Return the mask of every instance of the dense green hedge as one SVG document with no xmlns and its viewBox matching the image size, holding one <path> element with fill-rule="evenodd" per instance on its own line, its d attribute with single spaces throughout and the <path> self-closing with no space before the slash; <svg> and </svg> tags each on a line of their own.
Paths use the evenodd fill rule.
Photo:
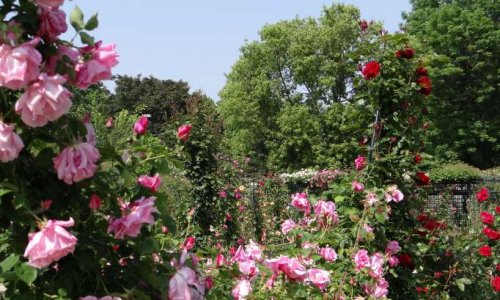
<svg viewBox="0 0 500 300">
<path fill-rule="evenodd" d="M 438 166 L 434 168 L 429 171 L 432 181 L 437 183 L 444 182 L 472 182 L 480 180 L 482 175 L 480 170 L 464 163 L 449 163 Z"/>
</svg>

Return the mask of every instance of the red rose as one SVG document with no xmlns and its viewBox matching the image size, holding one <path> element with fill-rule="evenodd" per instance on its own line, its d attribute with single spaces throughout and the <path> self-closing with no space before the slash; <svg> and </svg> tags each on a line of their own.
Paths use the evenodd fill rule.
<svg viewBox="0 0 500 300">
<path fill-rule="evenodd" d="M 424 67 L 419 67 L 418 69 L 417 67 L 416 73 L 417 75 L 422 76 L 428 76 L 428 70 Z"/>
<path fill-rule="evenodd" d="M 494 221 L 494 216 L 487 212 L 481 212 L 480 215 L 481 219 L 483 223 L 483 224 L 488 225 L 493 225 Z"/>
<path fill-rule="evenodd" d="M 446 224 L 444 223 L 438 222 L 435 220 L 431 219 L 427 221 L 423 224 L 423 227 L 430 231 L 432 231 L 438 229 L 444 229 L 446 228 Z"/>
<path fill-rule="evenodd" d="M 419 184 L 422 185 L 429 185 L 430 183 L 430 178 L 426 173 L 419 171 L 416 174 L 418 181 Z"/>
<path fill-rule="evenodd" d="M 476 192 L 476 197 L 477 201 L 481 203 L 482 202 L 486 201 L 489 197 L 489 192 L 487 188 L 483 187 L 477 194 Z"/>
<path fill-rule="evenodd" d="M 491 257 L 492 255 L 492 250 L 490 246 L 486 245 L 485 245 L 481 247 L 480 246 L 478 253 L 479 251 L 479 254 L 485 257 Z"/>
<path fill-rule="evenodd" d="M 411 266 L 412 264 L 411 255 L 407 253 L 402 253 L 398 256 L 400 263 L 400 265 L 405 266 Z"/>
<path fill-rule="evenodd" d="M 416 154 L 414 160 L 416 164 L 417 164 L 421 163 L 422 159 L 422 158 L 421 156 L 417 154 L 417 156 Z"/>
<path fill-rule="evenodd" d="M 380 66 L 377 62 L 373 61 L 370 61 L 364 66 L 362 70 L 362 74 L 364 75 L 364 79 L 367 80 L 377 77 L 380 73 Z"/>
<path fill-rule="evenodd" d="M 418 77 L 417 82 L 421 88 L 419 92 L 426 96 L 430 94 L 432 90 L 432 83 L 429 77 L 427 76 L 423 76 L 419 78 Z"/>
<path fill-rule="evenodd" d="M 491 283 L 492 287 L 496 292 L 500 292 L 500 276 L 492 276 Z"/>
<path fill-rule="evenodd" d="M 396 51 L 395 55 L 397 58 L 401 58 L 410 59 L 414 57 L 415 53 L 414 49 L 408 47 L 404 49 Z"/>
<path fill-rule="evenodd" d="M 500 206 L 496 206 L 495 210 L 497 214 L 500 214 Z"/>
<path fill-rule="evenodd" d="M 489 239 L 494 240 L 499 240 L 500 238 L 500 232 L 497 231 L 488 227 L 485 227 L 482 231 L 482 233 L 486 235 Z"/>
</svg>

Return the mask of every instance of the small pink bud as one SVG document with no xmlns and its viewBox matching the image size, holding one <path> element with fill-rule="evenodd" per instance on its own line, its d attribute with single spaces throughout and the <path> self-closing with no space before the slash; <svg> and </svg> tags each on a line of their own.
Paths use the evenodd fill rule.
<svg viewBox="0 0 500 300">
<path fill-rule="evenodd" d="M 184 248 L 189 251 L 190 250 L 194 247 L 195 243 L 195 237 L 191 236 L 190 236 L 188 237 L 187 237 L 184 243 L 183 248 Z"/>
<path fill-rule="evenodd" d="M 110 117 L 106 120 L 105 125 L 107 128 L 112 128 L 113 126 L 113 117 Z"/>
<path fill-rule="evenodd" d="M 162 226 L 161 229 L 162 233 L 167 234 L 169 231 L 167 227 L 166 226 Z"/>
<path fill-rule="evenodd" d="M 189 139 L 192 128 L 192 125 L 188 124 L 187 124 L 180 126 L 178 129 L 177 136 L 181 141 L 185 142 Z"/>
<path fill-rule="evenodd" d="M 93 193 L 90 198 L 89 203 L 89 208 L 94 211 L 96 211 L 100 209 L 102 203 L 101 199 L 98 195 Z"/>
</svg>

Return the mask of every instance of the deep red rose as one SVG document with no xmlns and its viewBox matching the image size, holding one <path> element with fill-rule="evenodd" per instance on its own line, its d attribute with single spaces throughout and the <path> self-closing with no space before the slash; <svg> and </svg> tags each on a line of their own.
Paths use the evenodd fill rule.
<svg viewBox="0 0 500 300">
<path fill-rule="evenodd" d="M 368 22 L 365 20 L 361 20 L 359 23 L 360 28 L 362 32 L 366 32 L 366 31 L 368 28 Z"/>
<path fill-rule="evenodd" d="M 412 262 L 411 255 L 407 253 L 402 253 L 398 256 L 400 263 L 400 265 L 405 266 L 411 267 L 412 266 Z"/>
<path fill-rule="evenodd" d="M 486 245 L 485 245 L 481 247 L 480 247 L 478 252 L 479 252 L 480 255 L 486 257 L 491 257 L 492 255 L 492 250 L 490 246 Z"/>
<path fill-rule="evenodd" d="M 424 67 L 419 67 L 418 69 L 417 67 L 416 73 L 417 75 L 422 76 L 428 76 L 428 70 Z"/>
<path fill-rule="evenodd" d="M 500 292 L 500 276 L 492 276 L 491 283 L 492 287 L 496 292 Z"/>
<path fill-rule="evenodd" d="M 421 156 L 417 154 L 416 156 L 415 154 L 414 161 L 416 164 L 417 164 L 421 163 L 422 159 L 422 158 Z"/>
<path fill-rule="evenodd" d="M 483 224 L 488 225 L 493 225 L 494 223 L 494 216 L 491 214 L 487 212 L 481 212 L 480 215 L 481 219 L 483 223 Z"/>
<path fill-rule="evenodd" d="M 489 197 L 489 192 L 487 188 L 486 187 L 482 187 L 479 192 L 476 193 L 476 197 L 477 201 L 481 203 L 482 202 L 486 201 Z"/>
<path fill-rule="evenodd" d="M 482 233 L 486 235 L 489 239 L 494 240 L 499 240 L 500 238 L 500 232 L 497 231 L 488 227 L 485 227 L 482 231 Z"/>
<path fill-rule="evenodd" d="M 364 75 L 364 79 L 367 80 L 372 79 L 376 77 L 380 74 L 380 65 L 375 61 L 370 61 L 364 66 L 362 70 L 362 74 Z"/>
<path fill-rule="evenodd" d="M 426 173 L 419 171 L 416 174 L 418 181 L 419 184 L 422 185 L 429 185 L 430 183 L 430 178 Z"/>
<path fill-rule="evenodd" d="M 417 84 L 419 84 L 420 88 L 421 88 L 419 92 L 426 96 L 430 94 L 432 90 L 432 83 L 429 77 L 427 76 L 422 76 L 417 79 Z"/>
<path fill-rule="evenodd" d="M 497 214 L 500 214 L 500 206 L 496 206 L 495 211 Z"/>
<path fill-rule="evenodd" d="M 437 222 L 436 220 L 430 219 L 423 224 L 423 226 L 424 228 L 430 231 L 433 231 L 437 229 L 445 229 L 446 227 L 446 223 Z"/>
<path fill-rule="evenodd" d="M 395 56 L 398 58 L 402 58 L 409 59 L 413 58 L 415 54 L 415 50 L 409 47 L 405 48 L 406 49 L 396 51 Z"/>
</svg>

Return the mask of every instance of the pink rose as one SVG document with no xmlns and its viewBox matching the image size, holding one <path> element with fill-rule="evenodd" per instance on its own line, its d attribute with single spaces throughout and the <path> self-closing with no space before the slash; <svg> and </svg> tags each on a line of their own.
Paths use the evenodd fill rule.
<svg viewBox="0 0 500 300">
<path fill-rule="evenodd" d="M 352 183 L 352 187 L 354 191 L 359 192 L 363 191 L 364 189 L 364 185 L 361 183 L 357 181 L 353 181 Z"/>
<path fill-rule="evenodd" d="M 247 278 L 251 280 L 252 279 L 259 273 L 259 270 L 255 263 L 255 261 L 251 260 L 245 260 L 247 261 L 242 261 L 238 262 L 238 267 L 240 272 Z"/>
<path fill-rule="evenodd" d="M 143 187 L 149 189 L 154 192 L 158 191 L 162 183 L 162 181 L 158 173 L 153 176 L 151 176 L 143 175 L 138 178 L 138 183 Z"/>
<path fill-rule="evenodd" d="M 358 155 L 358 156 L 355 160 L 355 168 L 357 171 L 361 171 L 366 165 L 366 158 L 364 156 Z"/>
<path fill-rule="evenodd" d="M 192 249 L 194 247 L 196 240 L 194 236 L 190 236 L 186 238 L 183 245 L 183 249 L 186 249 L 188 251 Z"/>
<path fill-rule="evenodd" d="M 369 266 L 370 264 L 370 258 L 368 255 L 368 254 L 367 250 L 363 249 L 359 249 L 361 250 L 358 250 L 354 257 L 355 269 L 358 270 Z"/>
<path fill-rule="evenodd" d="M 38 10 L 38 14 L 40 22 L 39 30 L 37 35 L 44 38 L 49 41 L 55 41 L 59 35 L 67 31 L 66 15 L 63 10 L 59 9 L 59 7 L 54 7 L 48 8 L 40 7 Z"/>
<path fill-rule="evenodd" d="M 54 121 L 68 112 L 72 105 L 71 98 L 72 94 L 62 85 L 66 80 L 60 75 L 49 76 L 43 72 L 39 77 L 37 81 L 30 85 L 29 87 L 16 103 L 15 106 L 16 113 L 20 115 L 24 123 L 31 127 L 40 127 L 45 125 L 50 121 Z"/>
<path fill-rule="evenodd" d="M 15 126 L 11 124 L 4 123 L 3 121 L 0 121 L 0 160 L 4 163 L 16 159 L 19 155 L 20 151 L 24 148 L 24 144 L 20 137 L 14 132 Z"/>
<path fill-rule="evenodd" d="M 391 267 L 395 267 L 395 266 L 399 265 L 399 260 L 397 256 L 393 255 L 389 257 L 388 262 Z"/>
<path fill-rule="evenodd" d="M 307 271 L 308 275 L 307 281 L 311 282 L 313 284 L 317 287 L 323 291 L 330 282 L 330 273 L 324 270 L 314 268 Z"/>
<path fill-rule="evenodd" d="M 154 224 L 154 218 L 152 213 L 157 212 L 156 208 L 154 205 L 155 197 L 147 197 L 149 198 L 142 197 L 142 198 L 126 205 L 125 203 L 122 208 L 123 212 L 123 216 L 116 219 L 110 219 L 110 223 L 107 230 L 108 233 L 113 232 L 116 239 L 122 239 L 126 236 L 135 237 L 139 235 L 142 224 Z"/>
<path fill-rule="evenodd" d="M 30 41 L 13 48 L 4 43 L 0 45 L 0 86 L 4 86 L 10 89 L 17 89 L 25 87 L 32 81 L 36 80 L 39 75 L 39 69 L 42 58 L 41 54 L 34 47 L 39 43 L 40 39 L 36 38 Z"/>
<path fill-rule="evenodd" d="M 262 259 L 262 249 L 255 243 L 251 240 L 250 240 L 249 244 L 245 246 L 246 250 L 245 252 L 249 259 L 259 261 L 263 260 Z"/>
<path fill-rule="evenodd" d="M 320 254 L 322 258 L 329 262 L 332 262 L 336 260 L 337 259 L 337 255 L 334 249 L 333 249 L 329 247 L 325 247 L 320 249 Z"/>
<path fill-rule="evenodd" d="M 54 167 L 58 174 L 58 178 L 64 181 L 65 183 L 70 184 L 92 177 L 96 171 L 97 168 L 96 163 L 100 156 L 99 152 L 95 147 L 88 143 L 81 143 L 73 146 L 67 147 L 53 160 L 54 164 Z"/>
<path fill-rule="evenodd" d="M 334 223 L 334 224 L 339 222 L 339 218 L 337 213 L 336 210 L 335 204 L 331 201 L 326 202 L 321 200 L 319 201 L 318 201 L 314 208 L 314 210 L 316 214 L 319 218 L 324 218 L 330 223 Z"/>
<path fill-rule="evenodd" d="M 377 279 L 381 278 L 383 274 L 383 269 L 384 259 L 383 255 L 379 253 L 376 253 L 370 256 L 370 269 L 369 274 L 372 278 Z"/>
<path fill-rule="evenodd" d="M 272 272 L 276 274 L 280 272 L 284 267 L 286 265 L 287 265 L 290 259 L 288 256 L 280 256 L 280 257 L 272 259 L 266 259 L 264 263 L 266 267 L 268 267 Z"/>
<path fill-rule="evenodd" d="M 250 281 L 249 281 L 245 279 L 240 279 L 235 287 L 232 289 L 231 294 L 235 300 L 245 300 L 249 295 L 251 291 L 252 290 Z M 181 298 L 184 299 L 190 299 L 188 298 Z M 179 300 L 181 300 L 180 297 Z"/>
<path fill-rule="evenodd" d="M 243 247 L 240 245 L 234 253 L 232 259 L 234 261 L 240 262 L 243 261 L 249 260 L 248 256 L 245 251 Z"/>
<path fill-rule="evenodd" d="M 381 299 L 386 297 L 388 293 L 388 289 L 389 285 L 387 281 L 383 278 L 380 278 L 375 284 L 371 284 L 365 283 L 362 286 L 364 291 L 368 296 L 372 296 L 375 299 Z"/>
<path fill-rule="evenodd" d="M 223 255 L 219 253 L 220 254 L 217 254 L 215 262 L 216 267 L 219 267 L 224 265 L 225 263 L 225 259 L 224 255 Z"/>
<path fill-rule="evenodd" d="M 192 125 L 188 124 L 184 124 L 186 125 L 183 125 L 178 128 L 177 137 L 179 139 L 184 142 L 185 142 L 189 139 L 192 128 Z"/>
<path fill-rule="evenodd" d="M 89 208 L 94 211 L 98 211 L 101 206 L 101 202 L 102 203 L 101 199 L 98 195 L 93 193 L 90 198 L 89 203 Z"/>
<path fill-rule="evenodd" d="M 134 131 L 136 135 L 142 135 L 146 133 L 149 122 L 148 118 L 146 115 L 142 115 L 135 123 L 133 127 L 133 131 Z"/>
<path fill-rule="evenodd" d="M 184 266 L 178 270 L 170 280 L 169 283 L 169 291 L 168 295 L 170 300 L 183 300 L 187 299 L 196 300 L 200 300 L 204 299 L 204 284 L 199 284 L 197 274 L 191 269 Z"/>
<path fill-rule="evenodd" d="M 48 8 L 49 7 L 54 7 L 61 6 L 64 2 L 64 0 L 36 0 L 37 4 L 40 6 Z"/>
<path fill-rule="evenodd" d="M 282 225 L 281 226 L 281 232 L 285 235 L 286 235 L 292 230 L 297 227 L 296 223 L 293 220 L 289 219 L 285 221 L 284 221 Z"/>
<path fill-rule="evenodd" d="M 385 197 L 387 202 L 395 201 L 393 202 L 398 203 L 400 202 L 404 199 L 404 195 L 403 194 L 398 188 L 396 185 L 392 185 L 394 186 L 389 186 L 386 191 Z"/>
<path fill-rule="evenodd" d="M 365 198 L 365 201 L 368 206 L 371 206 L 379 202 L 378 196 L 373 192 L 369 192 Z"/>
<path fill-rule="evenodd" d="M 291 196 L 292 201 L 289 203 L 299 211 L 304 212 L 309 215 L 311 208 L 311 206 L 306 193 L 297 193 Z"/>
<path fill-rule="evenodd" d="M 70 253 L 74 252 L 77 241 L 77 238 L 64 229 L 66 227 L 71 227 L 74 225 L 74 221 L 71 217 L 68 221 L 52 220 L 47 221 L 39 232 L 29 234 L 29 242 L 24 254 L 29 260 L 28 264 L 36 268 L 43 268 L 60 259 Z"/>
<path fill-rule="evenodd" d="M 389 241 L 386 247 L 386 253 L 390 255 L 392 255 L 397 254 L 400 250 L 401 248 L 398 242 L 396 241 Z"/>
<path fill-rule="evenodd" d="M 305 266 L 300 263 L 298 259 L 294 258 L 290 258 L 292 259 L 289 259 L 287 264 L 283 265 L 281 270 L 284 272 L 287 277 L 293 280 L 302 281 L 307 278 L 307 271 Z"/>
<path fill-rule="evenodd" d="M 115 49 L 115 45 L 113 44 L 102 45 L 102 41 L 95 43 L 95 46 L 83 48 L 82 51 L 85 56 L 90 56 L 90 59 L 77 65 L 75 69 L 77 73 L 76 81 L 75 85 L 81 89 L 85 89 L 92 85 L 97 83 L 100 81 L 110 79 L 112 75 L 111 68 L 118 64 L 118 55 Z"/>
<path fill-rule="evenodd" d="M 113 117 L 110 117 L 106 120 L 105 125 L 107 128 L 112 128 L 113 126 Z"/>
</svg>

